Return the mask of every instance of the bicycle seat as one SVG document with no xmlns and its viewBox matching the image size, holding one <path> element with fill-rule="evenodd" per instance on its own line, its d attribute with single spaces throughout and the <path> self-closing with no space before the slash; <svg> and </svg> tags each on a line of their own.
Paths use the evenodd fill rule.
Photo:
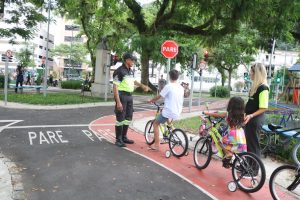
<svg viewBox="0 0 300 200">
<path fill-rule="evenodd" d="M 284 128 L 282 126 L 278 125 L 277 125 L 270 123 L 269 125 L 268 123 L 268 128 L 272 131 L 276 131 L 278 129 Z"/>
</svg>

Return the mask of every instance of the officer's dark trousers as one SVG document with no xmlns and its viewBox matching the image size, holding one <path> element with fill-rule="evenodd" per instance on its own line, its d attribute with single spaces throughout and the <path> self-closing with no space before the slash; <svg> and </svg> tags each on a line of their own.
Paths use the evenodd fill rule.
<svg viewBox="0 0 300 200">
<path fill-rule="evenodd" d="M 122 111 L 118 111 L 117 106 L 115 107 L 116 121 L 116 128 L 115 126 L 116 132 L 116 140 L 123 141 L 123 139 L 127 137 L 127 133 L 128 127 L 132 119 L 133 111 L 133 98 L 131 94 L 129 93 L 123 92 L 119 92 L 119 97 L 123 107 L 123 109 Z"/>
<path fill-rule="evenodd" d="M 245 128 L 245 132 L 247 147 L 247 151 L 255 154 L 260 157 L 260 151 L 259 140 L 259 136 L 261 128 L 264 118 L 264 114 L 262 114 L 260 115 L 255 117 L 251 119 L 250 120 L 246 125 Z"/>
</svg>

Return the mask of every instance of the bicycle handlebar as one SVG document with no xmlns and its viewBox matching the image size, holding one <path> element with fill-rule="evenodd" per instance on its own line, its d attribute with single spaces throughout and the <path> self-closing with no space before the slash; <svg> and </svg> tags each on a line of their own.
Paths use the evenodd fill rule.
<svg viewBox="0 0 300 200">
<path fill-rule="evenodd" d="M 160 107 L 164 105 L 164 102 L 159 104 L 155 102 L 153 104 L 158 107 Z"/>
<path fill-rule="evenodd" d="M 200 116 L 201 120 L 205 122 L 206 122 L 206 119 L 208 119 L 211 124 L 215 125 L 219 123 L 224 119 L 219 117 L 217 118 L 213 118 L 217 120 L 216 121 L 212 120 L 212 117 L 208 115 L 208 116 L 203 113 L 205 112 L 201 113 L 206 116 L 204 117 Z"/>
</svg>

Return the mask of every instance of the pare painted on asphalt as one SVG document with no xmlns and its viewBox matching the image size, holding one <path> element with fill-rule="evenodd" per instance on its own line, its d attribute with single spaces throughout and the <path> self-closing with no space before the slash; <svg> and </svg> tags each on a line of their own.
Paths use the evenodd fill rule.
<svg viewBox="0 0 300 200">
<path fill-rule="evenodd" d="M 30 145 L 45 144 L 54 144 L 65 143 L 69 143 L 69 141 L 63 138 L 63 134 L 62 131 L 41 131 L 37 132 L 28 132 L 29 139 Z"/>
</svg>

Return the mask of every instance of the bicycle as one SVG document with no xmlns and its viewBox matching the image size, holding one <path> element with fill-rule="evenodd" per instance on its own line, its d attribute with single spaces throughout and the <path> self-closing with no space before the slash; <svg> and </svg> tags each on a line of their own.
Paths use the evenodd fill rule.
<svg viewBox="0 0 300 200">
<path fill-rule="evenodd" d="M 263 187 L 266 177 L 265 167 L 260 159 L 254 154 L 249 152 L 237 153 L 232 152 L 233 156 L 227 165 L 222 165 L 226 168 L 232 168 L 232 173 L 233 181 L 230 181 L 227 186 L 229 191 L 233 192 L 237 190 L 237 188 L 245 192 L 252 193 L 257 191 Z M 199 138 L 195 145 L 194 152 L 193 156 L 195 165 L 199 169 L 205 169 L 209 164 L 213 155 L 212 146 L 213 141 L 217 149 L 217 153 L 218 153 L 222 159 L 224 156 L 222 148 L 219 144 L 222 138 L 222 137 L 218 130 L 220 123 L 223 119 L 219 119 L 215 121 L 209 116 L 204 118 L 200 116 L 201 120 L 206 124 L 208 119 L 210 123 L 210 127 L 204 127 L 207 134 Z"/>
<path fill-rule="evenodd" d="M 161 134 L 162 132 L 163 138 L 163 140 L 169 144 L 169 150 L 165 151 L 165 155 L 168 159 L 171 155 L 171 154 L 175 156 L 176 157 L 182 157 L 183 155 L 187 155 L 188 145 L 188 138 L 186 134 L 183 130 L 176 128 L 175 129 L 171 120 L 171 122 L 167 122 L 159 125 L 159 130 Z M 146 124 L 144 132 L 145 139 L 147 144 L 151 145 L 155 142 L 154 138 L 154 134 L 153 125 L 154 120 L 149 120 Z M 159 104 L 155 103 L 153 104 L 157 107 L 157 111 L 155 115 L 155 118 L 160 114 L 162 110 L 161 106 L 164 104 Z"/>
<path fill-rule="evenodd" d="M 266 157 L 268 153 L 275 153 L 277 149 L 285 148 L 289 145 L 293 138 L 298 140 L 294 147 L 293 148 L 292 153 L 292 157 L 297 166 L 299 166 L 300 164 L 300 127 L 291 129 L 282 129 L 283 127 L 279 125 L 271 124 L 267 124 L 269 125 L 263 125 L 262 128 L 262 132 L 260 135 L 260 140 L 261 154 L 265 155 L 265 157 Z"/>
<path fill-rule="evenodd" d="M 289 165 L 285 165 L 278 167 L 272 174 L 270 178 L 269 185 L 270 192 L 273 198 L 273 199 L 278 200 L 282 199 L 286 200 L 291 199 L 299 199 L 300 197 L 300 187 L 297 186 L 300 184 L 300 170 L 299 166 Z"/>
</svg>

